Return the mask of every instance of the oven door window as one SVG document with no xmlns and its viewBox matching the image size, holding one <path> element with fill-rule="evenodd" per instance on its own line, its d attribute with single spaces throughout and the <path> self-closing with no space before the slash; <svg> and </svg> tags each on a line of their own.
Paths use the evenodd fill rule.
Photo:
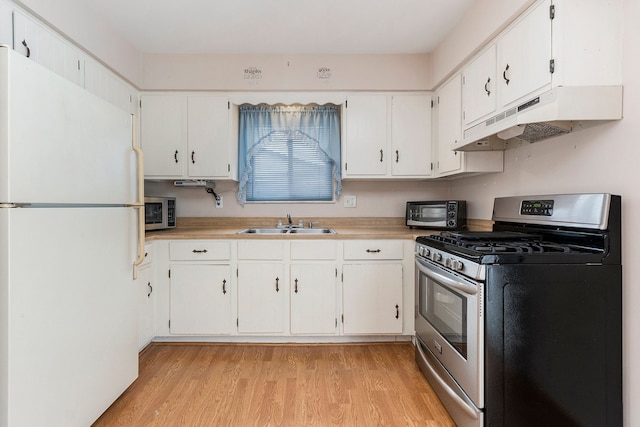
<svg viewBox="0 0 640 427">
<path fill-rule="evenodd" d="M 464 296 L 453 290 L 421 274 L 420 280 L 419 297 L 419 312 L 458 353 L 467 360 L 467 300 Z"/>
</svg>

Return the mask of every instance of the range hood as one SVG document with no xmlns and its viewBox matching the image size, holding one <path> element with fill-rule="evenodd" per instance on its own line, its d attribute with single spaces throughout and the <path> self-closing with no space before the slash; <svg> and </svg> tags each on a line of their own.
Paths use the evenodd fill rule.
<svg viewBox="0 0 640 427">
<path fill-rule="evenodd" d="M 464 130 L 461 145 L 454 147 L 455 151 L 474 151 L 501 150 L 509 148 L 507 142 L 514 139 L 531 143 L 561 135 L 609 120 L 617 120 L 622 118 L 622 86 L 582 86 L 574 87 L 567 86 L 555 88 L 533 97 L 518 105 L 501 112 L 472 127 Z"/>
</svg>

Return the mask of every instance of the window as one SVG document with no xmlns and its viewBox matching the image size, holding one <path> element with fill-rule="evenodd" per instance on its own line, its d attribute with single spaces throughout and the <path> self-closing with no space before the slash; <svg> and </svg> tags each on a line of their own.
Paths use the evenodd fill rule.
<svg viewBox="0 0 640 427">
<path fill-rule="evenodd" d="M 244 105 L 240 107 L 239 132 L 239 169 L 240 179 L 238 197 L 239 203 L 252 202 L 298 201 L 333 201 L 333 194 L 339 195 L 341 188 L 340 155 L 340 108 L 334 105 L 316 106 L 254 106 Z"/>
</svg>

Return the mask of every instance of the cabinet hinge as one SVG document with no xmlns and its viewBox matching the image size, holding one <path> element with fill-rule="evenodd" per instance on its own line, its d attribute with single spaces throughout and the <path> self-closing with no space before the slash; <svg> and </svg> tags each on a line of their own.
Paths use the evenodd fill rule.
<svg viewBox="0 0 640 427">
<path fill-rule="evenodd" d="M 345 163 L 345 171 L 349 170 L 348 169 L 348 166 L 346 162 Z"/>
<path fill-rule="evenodd" d="M 168 270 L 168 277 L 171 278 L 171 270 Z"/>
<path fill-rule="evenodd" d="M 139 107 L 142 108 L 142 100 L 140 100 L 139 103 Z"/>
<path fill-rule="evenodd" d="M 549 62 L 549 71 L 552 75 L 554 73 L 555 69 L 555 60 L 553 59 L 552 58 Z"/>
<path fill-rule="evenodd" d="M 230 110 L 230 101 L 228 101 L 228 110 Z"/>
<path fill-rule="evenodd" d="M 337 279 L 338 274 L 337 267 L 335 270 L 335 276 Z"/>
<path fill-rule="evenodd" d="M 433 162 L 431 162 L 430 165 L 430 170 L 433 171 L 434 167 Z"/>
<path fill-rule="evenodd" d="M 338 324 L 337 317 L 335 320 L 335 326 L 337 329 Z"/>
<path fill-rule="evenodd" d="M 347 107 L 348 109 L 348 100 L 345 100 L 345 105 L 344 103 L 346 109 Z"/>
<path fill-rule="evenodd" d="M 239 277 L 238 272 L 238 267 L 236 270 L 236 277 Z"/>
<path fill-rule="evenodd" d="M 80 70 L 81 69 L 80 66 L 80 60 L 77 61 L 77 66 L 78 68 L 76 69 Z"/>
<path fill-rule="evenodd" d="M 169 330 L 171 327 L 171 322 L 169 319 L 168 324 Z"/>
<path fill-rule="evenodd" d="M 555 5 L 550 5 L 549 10 L 549 15 L 551 20 L 553 20 L 555 17 Z"/>
<path fill-rule="evenodd" d="M 434 108 L 434 102 L 432 98 L 431 103 L 431 108 Z"/>
<path fill-rule="evenodd" d="M 236 321 L 236 326 L 239 327 L 239 318 L 237 318 Z"/>
<path fill-rule="evenodd" d="M 344 273 L 341 273 L 341 282 L 344 282 Z"/>
<path fill-rule="evenodd" d="M 342 313 L 341 317 L 341 321 L 344 325 L 344 316 Z"/>
<path fill-rule="evenodd" d="M 466 83 L 466 76 L 463 75 L 462 78 L 462 85 L 465 85 Z"/>
<path fill-rule="evenodd" d="M 230 172 L 230 164 L 228 164 L 228 172 Z"/>
<path fill-rule="evenodd" d="M 440 98 L 438 95 L 437 100 L 437 101 L 438 106 L 440 102 Z"/>
</svg>

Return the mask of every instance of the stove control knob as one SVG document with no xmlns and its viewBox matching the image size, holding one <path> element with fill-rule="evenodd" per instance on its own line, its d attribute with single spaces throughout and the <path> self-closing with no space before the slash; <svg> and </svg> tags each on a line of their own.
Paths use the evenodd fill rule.
<svg viewBox="0 0 640 427">
<path fill-rule="evenodd" d="M 464 267 L 464 265 L 462 261 L 456 260 L 452 260 L 451 264 L 451 268 L 458 271 L 462 271 Z"/>
<path fill-rule="evenodd" d="M 445 266 L 446 267 L 450 268 L 453 261 L 451 258 L 445 258 L 443 263 Z"/>
<path fill-rule="evenodd" d="M 442 260 L 442 256 L 441 254 L 436 252 L 432 254 L 432 260 L 436 262 L 441 262 Z"/>
<path fill-rule="evenodd" d="M 427 248 L 423 248 L 423 253 L 421 254 L 425 257 L 429 257 L 430 255 L 431 254 L 429 249 Z"/>
</svg>

